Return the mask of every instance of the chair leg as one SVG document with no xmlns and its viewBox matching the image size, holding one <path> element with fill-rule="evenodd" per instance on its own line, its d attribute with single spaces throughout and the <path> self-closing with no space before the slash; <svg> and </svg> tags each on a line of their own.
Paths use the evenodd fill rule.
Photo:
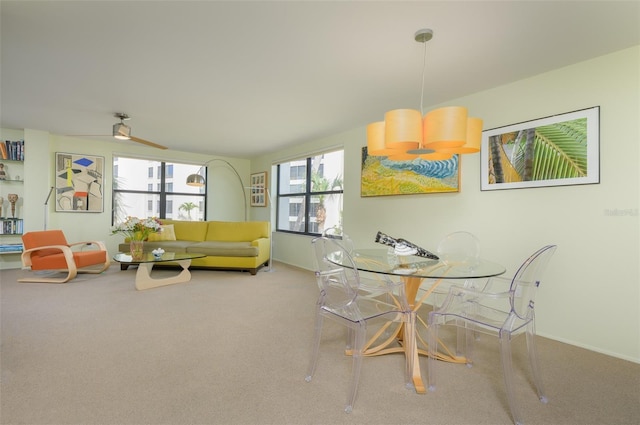
<svg viewBox="0 0 640 425">
<path fill-rule="evenodd" d="M 108 256 L 105 262 L 99 267 L 101 268 L 94 268 L 78 269 L 78 273 L 95 274 L 99 274 L 109 268 L 111 263 Z M 91 267 L 93 266 L 88 266 Z"/>
<path fill-rule="evenodd" d="M 475 327 L 473 323 L 466 320 L 463 324 L 464 325 L 465 341 L 465 359 L 466 366 L 470 368 L 473 366 L 474 358 L 475 352 L 474 354 L 475 339 L 476 331 Z"/>
<path fill-rule="evenodd" d="M 416 334 L 417 330 L 416 325 L 416 313 L 413 311 L 406 313 L 405 329 L 411 329 L 412 331 L 407 339 L 406 333 L 405 331 L 404 343 L 407 344 L 405 351 L 405 387 L 408 389 L 414 389 L 415 387 L 413 378 L 414 364 L 419 361 L 419 356 L 417 352 L 417 347 Z M 410 353 L 416 353 L 415 356 Z"/>
<path fill-rule="evenodd" d="M 427 368 L 428 378 L 428 387 L 429 391 L 435 391 L 436 387 L 436 376 L 435 372 L 437 359 L 438 345 L 438 325 L 437 320 L 440 318 L 434 314 L 435 313 L 430 311 L 428 321 L 427 341 L 428 349 Z"/>
<path fill-rule="evenodd" d="M 501 358 L 507 398 L 512 417 L 515 425 L 521 425 L 522 423 L 518 408 L 515 399 L 515 392 L 513 382 L 513 372 L 511 346 L 511 335 L 507 333 L 500 335 Z"/>
<path fill-rule="evenodd" d="M 318 311 L 316 315 L 316 319 L 315 323 L 314 334 L 312 345 L 312 349 L 311 356 L 307 371 L 307 374 L 305 378 L 305 382 L 310 382 L 315 372 L 319 355 L 319 349 L 322 331 L 323 323 L 323 319 L 322 315 Z"/>
<path fill-rule="evenodd" d="M 466 327 L 459 324 L 457 320 L 456 321 L 456 356 L 463 356 L 466 351 L 465 345 L 466 347 L 466 338 L 467 336 L 466 331 Z"/>
<path fill-rule="evenodd" d="M 348 327 L 346 335 L 345 348 L 345 352 L 349 352 L 353 349 L 354 345 L 354 337 L 355 333 L 353 329 L 349 328 Z"/>
<path fill-rule="evenodd" d="M 532 371 L 534 383 L 535 384 L 538 397 L 541 402 L 546 404 L 548 400 L 545 394 L 543 383 L 541 377 L 538 359 L 537 350 L 535 339 L 535 326 L 533 320 L 527 325 L 526 336 L 526 341 L 529 360 Z"/>
<path fill-rule="evenodd" d="M 348 393 L 345 411 L 347 414 L 352 412 L 357 392 L 362 363 L 362 353 L 366 338 L 366 326 L 364 322 L 360 322 L 357 329 L 355 331 L 354 343 L 352 351 L 352 370 L 350 386 Z"/>
<path fill-rule="evenodd" d="M 61 270 L 61 272 L 67 272 L 67 275 L 62 277 L 57 278 L 37 277 L 26 277 L 18 279 L 18 282 L 25 283 L 65 283 L 76 277 L 78 272 L 77 269 L 74 267 L 67 270 Z"/>
</svg>

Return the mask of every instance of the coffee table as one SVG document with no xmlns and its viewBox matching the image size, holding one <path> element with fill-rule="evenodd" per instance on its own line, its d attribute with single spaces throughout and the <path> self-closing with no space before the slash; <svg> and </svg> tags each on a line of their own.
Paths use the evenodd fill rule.
<svg viewBox="0 0 640 425">
<path fill-rule="evenodd" d="M 137 290 L 144 290 L 177 283 L 182 283 L 190 281 L 191 275 L 189 269 L 192 259 L 205 257 L 205 254 L 197 253 L 180 253 L 166 252 L 159 258 L 154 257 L 152 253 L 145 252 L 142 258 L 134 260 L 129 253 L 118 253 L 112 258 L 118 262 L 125 265 L 138 265 L 135 281 L 135 286 Z M 179 275 L 155 279 L 151 277 L 151 270 L 155 264 L 164 263 L 171 263 L 169 262 L 177 263 L 183 268 Z"/>
</svg>

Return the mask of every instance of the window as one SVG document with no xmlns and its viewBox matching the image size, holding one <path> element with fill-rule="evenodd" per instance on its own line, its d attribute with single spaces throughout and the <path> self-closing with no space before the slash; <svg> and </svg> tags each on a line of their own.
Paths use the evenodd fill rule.
<svg viewBox="0 0 640 425">
<path fill-rule="evenodd" d="M 278 184 L 277 196 L 276 229 L 280 231 L 317 235 L 334 226 L 341 226 L 342 216 L 344 154 L 343 149 L 285 163 L 278 164 L 277 170 Z"/>
<path fill-rule="evenodd" d="M 200 165 L 169 163 L 162 161 L 114 156 L 113 161 L 114 176 L 113 187 L 113 206 L 112 223 L 119 223 L 125 220 L 127 216 L 168 218 L 180 220 L 202 221 L 206 216 L 206 187 L 194 187 L 186 185 L 186 179 L 188 175 L 198 172 Z M 172 182 L 167 182 L 167 178 L 172 178 Z"/>
<path fill-rule="evenodd" d="M 165 217 L 165 218 L 170 219 L 174 218 L 173 217 L 173 212 L 172 214 L 173 208 L 173 201 L 171 200 L 167 200 L 167 213 Z M 199 209 L 202 211 L 204 211 L 204 207 L 203 207 Z"/>
</svg>

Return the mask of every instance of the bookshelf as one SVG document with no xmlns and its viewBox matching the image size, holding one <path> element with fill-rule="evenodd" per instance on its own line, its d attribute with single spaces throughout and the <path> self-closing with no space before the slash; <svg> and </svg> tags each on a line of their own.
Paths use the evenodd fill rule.
<svg viewBox="0 0 640 425">
<path fill-rule="evenodd" d="M 17 254 L 21 253 L 23 248 L 21 238 L 24 231 L 24 221 L 21 215 L 24 192 L 24 162 L 25 146 L 24 139 L 18 140 L 0 140 L 0 251 L 0 255 Z M 17 196 L 17 200 L 12 204 L 11 200 Z"/>
</svg>

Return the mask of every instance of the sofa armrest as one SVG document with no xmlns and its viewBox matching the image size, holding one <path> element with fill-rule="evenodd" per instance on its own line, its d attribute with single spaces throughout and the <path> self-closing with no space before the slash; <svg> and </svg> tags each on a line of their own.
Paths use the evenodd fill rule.
<svg viewBox="0 0 640 425">
<path fill-rule="evenodd" d="M 268 238 L 258 238 L 258 239 L 251 241 L 251 245 L 254 246 L 258 247 L 260 253 L 266 252 L 266 253 L 270 254 L 270 239 Z"/>
</svg>

